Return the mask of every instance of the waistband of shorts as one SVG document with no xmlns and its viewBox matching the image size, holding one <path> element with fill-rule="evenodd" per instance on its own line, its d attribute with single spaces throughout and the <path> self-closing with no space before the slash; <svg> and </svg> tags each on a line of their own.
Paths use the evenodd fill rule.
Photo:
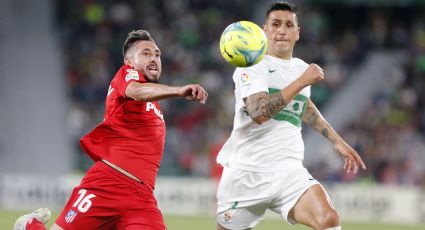
<svg viewBox="0 0 425 230">
<path fill-rule="evenodd" d="M 130 184 L 145 190 L 149 190 L 146 185 L 142 182 L 139 182 L 125 175 L 108 165 L 102 161 L 97 161 L 93 167 L 95 167 L 101 170 L 110 175 L 118 178 L 125 181 Z"/>
<path fill-rule="evenodd" d="M 277 172 L 286 171 L 289 169 L 295 168 L 304 167 L 303 164 L 302 160 L 294 158 L 287 158 L 283 160 L 276 163 L 274 167 L 270 168 L 261 167 L 257 165 L 246 165 L 238 163 L 230 164 L 227 168 L 235 169 L 244 171 L 255 172 L 270 173 Z"/>
</svg>

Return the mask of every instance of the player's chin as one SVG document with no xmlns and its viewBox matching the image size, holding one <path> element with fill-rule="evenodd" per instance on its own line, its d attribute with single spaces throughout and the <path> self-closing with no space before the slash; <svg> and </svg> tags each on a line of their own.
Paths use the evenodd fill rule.
<svg viewBox="0 0 425 230">
<path fill-rule="evenodd" d="M 283 41 L 279 40 L 280 41 L 275 41 L 274 44 L 276 46 L 282 49 L 282 48 L 287 49 L 291 47 L 292 46 L 291 42 L 287 41 Z"/>
<path fill-rule="evenodd" d="M 145 77 L 148 82 L 156 83 L 159 82 L 160 76 L 159 74 L 146 74 Z"/>
<path fill-rule="evenodd" d="M 278 44 L 278 45 L 277 49 L 281 51 L 282 52 L 288 52 L 290 49 L 290 44 L 286 43 L 281 43 L 283 44 Z"/>
</svg>

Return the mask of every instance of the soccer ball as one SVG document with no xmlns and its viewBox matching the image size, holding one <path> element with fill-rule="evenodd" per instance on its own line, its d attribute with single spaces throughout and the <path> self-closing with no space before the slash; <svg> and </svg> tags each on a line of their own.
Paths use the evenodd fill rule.
<svg viewBox="0 0 425 230">
<path fill-rule="evenodd" d="M 220 51 L 224 59 L 228 62 L 234 66 L 239 67 L 247 67 L 256 64 L 262 60 L 267 50 L 268 44 L 266 36 L 264 32 L 259 26 L 252 22 L 248 21 L 240 21 L 231 24 L 224 30 L 221 36 L 220 41 Z"/>
</svg>

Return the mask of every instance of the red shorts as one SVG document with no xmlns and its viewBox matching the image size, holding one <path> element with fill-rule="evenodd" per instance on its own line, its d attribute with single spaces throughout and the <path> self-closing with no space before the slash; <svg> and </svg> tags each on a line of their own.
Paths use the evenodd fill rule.
<svg viewBox="0 0 425 230">
<path fill-rule="evenodd" d="M 99 160 L 94 166 L 90 168 L 80 184 L 73 191 L 70 198 L 62 212 L 56 221 L 56 224 L 65 229 L 121 229 L 130 230 L 134 229 L 155 230 L 162 230 L 166 229 L 161 213 L 158 208 L 156 200 L 153 194 L 145 185 L 130 178 L 119 172 Z"/>
</svg>

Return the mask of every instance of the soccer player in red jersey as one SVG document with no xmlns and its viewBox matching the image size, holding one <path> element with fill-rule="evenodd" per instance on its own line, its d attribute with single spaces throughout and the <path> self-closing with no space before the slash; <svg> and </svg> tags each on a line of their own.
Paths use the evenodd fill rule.
<svg viewBox="0 0 425 230">
<path fill-rule="evenodd" d="M 192 84 L 179 87 L 158 84 L 162 68 L 161 63 L 161 52 L 148 32 L 144 30 L 131 31 L 123 45 L 124 64 L 118 71 L 110 84 L 106 99 L 106 108 L 103 121 L 80 141 L 82 148 L 96 163 L 89 169 L 79 186 L 74 189 L 68 202 L 51 229 L 127 229 L 162 230 L 166 229 L 162 216 L 153 193 L 156 178 L 164 148 L 165 136 L 165 122 L 157 100 L 179 97 L 205 104 L 208 94 L 200 85 Z M 43 224 L 49 214 L 43 208 L 19 218 L 14 229 L 45 229 Z"/>
</svg>

